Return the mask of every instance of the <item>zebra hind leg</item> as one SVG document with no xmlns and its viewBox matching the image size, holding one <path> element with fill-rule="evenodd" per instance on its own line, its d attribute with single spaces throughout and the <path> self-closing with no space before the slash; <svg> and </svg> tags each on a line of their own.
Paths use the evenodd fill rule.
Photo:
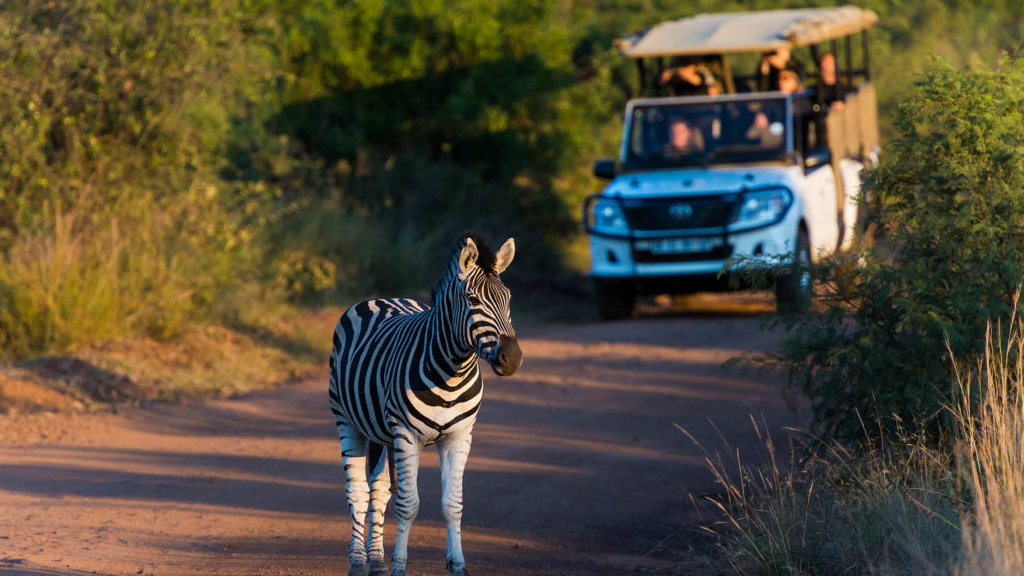
<svg viewBox="0 0 1024 576">
<path fill-rule="evenodd" d="M 388 576 L 387 565 L 385 560 L 383 542 L 383 529 L 387 504 L 390 499 L 391 472 L 389 464 L 388 449 L 372 442 L 369 447 L 368 463 L 371 468 L 370 475 L 370 505 L 367 521 L 370 525 L 370 533 L 367 545 L 367 554 L 369 561 L 369 576 Z"/>
</svg>

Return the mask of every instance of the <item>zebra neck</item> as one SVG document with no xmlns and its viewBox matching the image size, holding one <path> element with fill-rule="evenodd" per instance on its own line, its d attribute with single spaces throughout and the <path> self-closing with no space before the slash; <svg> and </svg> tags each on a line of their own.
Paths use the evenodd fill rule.
<svg viewBox="0 0 1024 576">
<path fill-rule="evenodd" d="M 427 317 L 428 334 L 426 340 L 429 344 L 425 349 L 425 361 L 429 362 L 450 376 L 459 376 L 468 372 L 471 366 L 475 366 L 476 360 L 476 353 L 462 324 L 453 319 L 453 314 L 441 304 L 424 312 Z"/>
</svg>

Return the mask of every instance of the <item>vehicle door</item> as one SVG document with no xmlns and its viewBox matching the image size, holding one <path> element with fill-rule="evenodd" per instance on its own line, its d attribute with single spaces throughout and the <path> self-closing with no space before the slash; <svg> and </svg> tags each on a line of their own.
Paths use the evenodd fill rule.
<svg viewBox="0 0 1024 576">
<path fill-rule="evenodd" d="M 842 184 L 836 178 L 825 132 L 825 118 L 817 112 L 809 92 L 795 95 L 791 101 L 793 141 L 799 164 L 799 175 L 805 207 L 805 218 L 812 250 L 812 257 L 816 262 L 820 256 L 832 253 L 838 246 L 840 239 L 839 207 L 836 199 L 841 196 L 837 187 Z"/>
</svg>

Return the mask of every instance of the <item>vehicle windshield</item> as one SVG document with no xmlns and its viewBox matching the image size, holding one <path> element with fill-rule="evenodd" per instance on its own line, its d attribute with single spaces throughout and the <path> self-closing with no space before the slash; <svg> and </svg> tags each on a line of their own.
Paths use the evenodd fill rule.
<svg viewBox="0 0 1024 576">
<path fill-rule="evenodd" d="M 644 169 L 776 161 L 786 159 L 792 142 L 788 135 L 787 99 L 778 97 L 733 99 L 726 97 L 703 99 L 699 102 L 683 101 L 637 103 L 632 108 L 624 162 L 624 168 Z"/>
</svg>

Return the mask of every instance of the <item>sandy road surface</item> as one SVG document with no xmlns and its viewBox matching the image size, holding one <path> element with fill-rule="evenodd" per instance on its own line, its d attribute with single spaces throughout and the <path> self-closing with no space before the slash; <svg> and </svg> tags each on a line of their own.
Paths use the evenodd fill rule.
<svg viewBox="0 0 1024 576">
<path fill-rule="evenodd" d="M 709 417 L 736 446 L 748 447 L 755 442 L 748 419 L 751 412 L 764 416 L 770 427 L 795 424 L 799 419 L 784 406 L 779 377 L 719 370 L 720 362 L 743 351 L 767 349 L 775 338 L 759 330 L 761 316 L 744 314 L 683 314 L 612 323 L 546 327 L 519 331 L 525 360 L 521 373 L 509 379 L 489 378 L 466 477 L 464 543 L 471 572 L 477 575 L 586 575 L 715 573 L 699 569 L 689 548 L 708 544 L 699 534 L 697 515 L 688 497 L 715 490 L 698 451 L 672 424 L 685 426 L 710 445 L 715 444 Z M 340 460 L 327 405 L 326 374 L 320 379 L 239 399 L 134 410 L 120 414 L 0 420 L 0 575 L 185 575 L 344 574 L 347 569 L 347 520 Z M 427 451 L 421 469 L 421 512 L 412 532 L 409 575 L 443 575 L 445 551 L 436 452 Z M 394 525 L 390 515 L 386 530 L 389 554 Z"/>
</svg>

